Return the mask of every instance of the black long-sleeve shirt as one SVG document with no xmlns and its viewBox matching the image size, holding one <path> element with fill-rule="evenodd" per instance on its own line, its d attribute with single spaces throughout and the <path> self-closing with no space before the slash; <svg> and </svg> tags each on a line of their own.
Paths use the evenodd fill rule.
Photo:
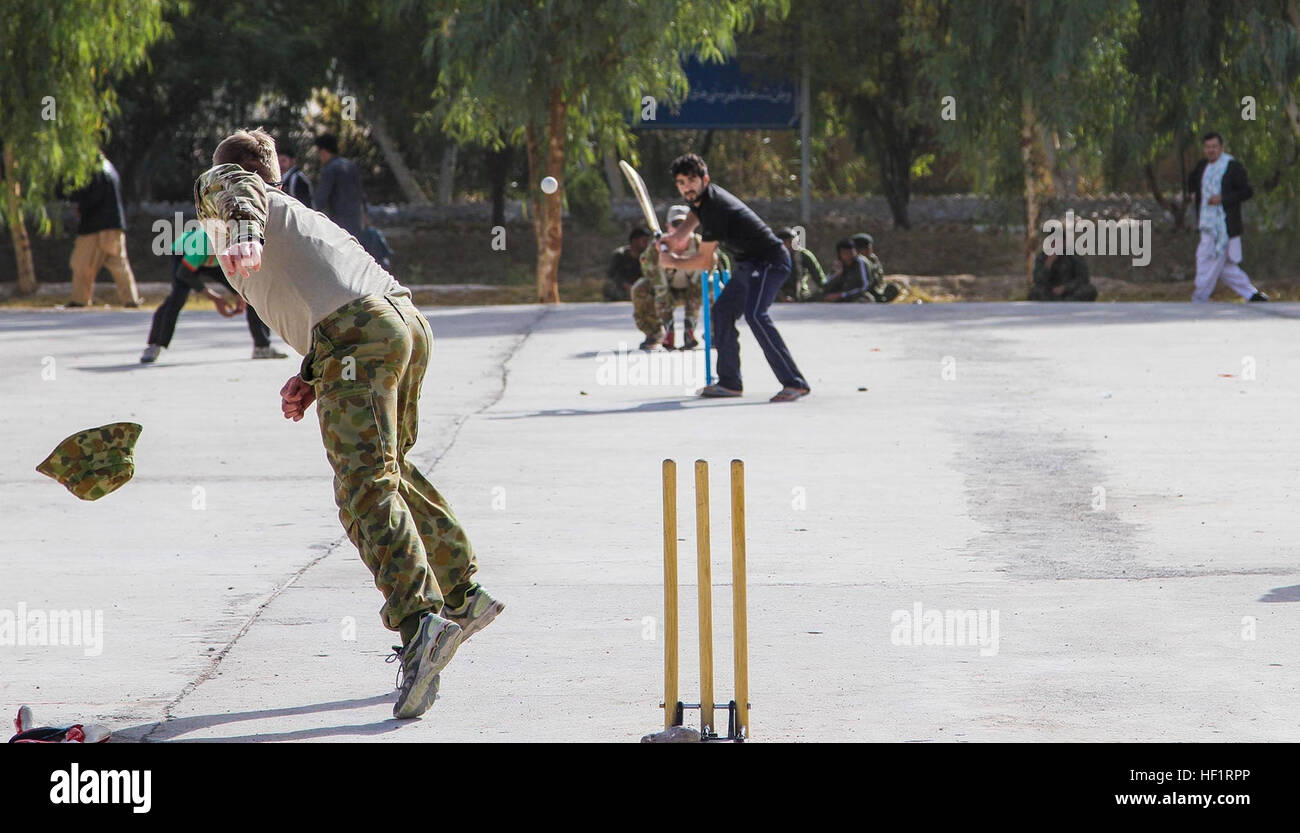
<svg viewBox="0 0 1300 833">
<path fill-rule="evenodd" d="M 126 215 L 121 198 L 121 187 L 119 173 L 108 159 L 102 159 L 101 168 L 87 185 L 71 193 L 68 198 L 77 201 L 79 216 L 78 235 L 90 234 L 105 230 L 118 229 L 126 230 Z"/>
<path fill-rule="evenodd" d="M 767 224 L 763 222 L 753 210 L 729 192 L 711 182 L 691 209 L 699 221 L 699 232 L 704 242 L 717 242 L 731 253 L 737 262 L 754 261 L 765 261 L 778 258 L 784 245 Z"/>
</svg>

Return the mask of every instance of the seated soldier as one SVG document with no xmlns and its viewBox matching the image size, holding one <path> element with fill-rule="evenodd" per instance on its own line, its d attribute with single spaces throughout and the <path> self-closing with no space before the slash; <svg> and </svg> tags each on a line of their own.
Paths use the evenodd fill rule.
<svg viewBox="0 0 1300 833">
<path fill-rule="evenodd" d="M 1096 300 L 1098 293 L 1096 287 L 1090 283 L 1086 262 L 1080 257 L 1068 254 L 1050 255 L 1040 251 L 1035 259 L 1032 286 L 1029 293 L 1029 301 L 1073 301 L 1090 302 Z"/>
<path fill-rule="evenodd" d="M 874 300 L 869 292 L 870 282 L 870 266 L 867 259 L 857 254 L 852 240 L 847 238 L 839 241 L 836 247 L 836 261 L 832 275 L 821 292 L 815 293 L 809 300 L 831 302 L 869 302 Z"/>
<path fill-rule="evenodd" d="M 636 325 L 646 337 L 639 349 L 652 350 L 661 344 L 668 349 L 675 349 L 674 314 L 675 306 L 685 306 L 684 331 L 682 349 L 693 349 L 699 344 L 693 331 L 702 305 L 701 275 L 698 270 L 665 269 L 660 267 L 658 246 L 645 246 L 640 258 L 643 277 L 634 284 L 631 291 Z M 684 222 L 690 211 L 686 205 L 674 205 L 668 210 L 667 225 L 670 231 Z M 697 253 L 702 238 L 694 234 L 685 252 L 692 255 Z"/>
<path fill-rule="evenodd" d="M 869 292 L 873 300 L 880 303 L 890 303 L 901 294 L 901 288 L 897 283 L 885 281 L 883 265 L 873 250 L 873 239 L 871 235 L 864 233 L 858 233 L 851 237 L 856 252 L 867 260 L 870 273 L 870 279 Z"/>
<path fill-rule="evenodd" d="M 777 300 L 783 302 L 799 302 L 811 300 L 816 293 L 821 292 L 826 283 L 826 275 L 820 264 L 808 248 L 796 248 L 796 235 L 793 229 L 787 227 L 778 231 L 777 235 L 791 253 L 792 266 L 790 275 L 777 294 Z"/>
<path fill-rule="evenodd" d="M 651 235 L 648 229 L 638 226 L 630 231 L 628 244 L 615 250 L 607 271 L 607 278 L 602 292 L 606 301 L 625 301 L 630 299 L 630 290 L 634 283 L 642 277 L 640 256 L 651 240 Z"/>
</svg>

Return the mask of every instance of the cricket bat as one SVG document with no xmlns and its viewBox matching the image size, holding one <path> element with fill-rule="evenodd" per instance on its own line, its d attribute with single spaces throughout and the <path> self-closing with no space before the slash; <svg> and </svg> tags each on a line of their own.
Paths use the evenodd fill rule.
<svg viewBox="0 0 1300 833">
<path fill-rule="evenodd" d="M 656 241 L 662 236 L 662 231 L 656 214 L 643 179 L 635 169 L 626 160 L 620 160 L 619 166 L 630 186 L 639 204 L 648 226 L 651 230 Z"/>
</svg>

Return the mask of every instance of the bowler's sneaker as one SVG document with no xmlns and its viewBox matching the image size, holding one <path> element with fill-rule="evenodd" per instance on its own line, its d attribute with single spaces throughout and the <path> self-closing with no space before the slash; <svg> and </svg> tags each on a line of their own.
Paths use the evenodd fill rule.
<svg viewBox="0 0 1300 833">
<path fill-rule="evenodd" d="M 476 585 L 467 595 L 466 600 L 460 609 L 453 610 L 445 606 L 441 615 L 462 628 L 461 641 L 463 642 L 490 623 L 504 610 L 504 604 L 494 599 L 480 586 Z"/>
<path fill-rule="evenodd" d="M 255 347 L 252 356 L 253 359 L 278 359 L 287 358 L 287 354 L 278 351 L 272 346 L 269 345 L 264 347 Z"/>
<path fill-rule="evenodd" d="M 402 682 L 393 711 L 394 718 L 405 719 L 418 717 L 429 709 L 436 698 L 439 682 L 439 674 L 453 656 L 460 642 L 461 626 L 432 613 L 422 616 L 417 633 L 404 648 L 402 659 Z"/>
<path fill-rule="evenodd" d="M 148 344 L 142 354 L 140 360 L 141 363 L 155 363 L 164 348 L 162 346 L 154 344 Z"/>
</svg>

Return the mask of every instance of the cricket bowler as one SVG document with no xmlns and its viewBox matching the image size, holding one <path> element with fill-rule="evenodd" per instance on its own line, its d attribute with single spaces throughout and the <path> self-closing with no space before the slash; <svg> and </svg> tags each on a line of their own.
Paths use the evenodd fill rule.
<svg viewBox="0 0 1300 833">
<path fill-rule="evenodd" d="M 478 566 L 465 532 L 442 496 L 408 458 L 418 431 L 418 405 L 433 338 L 429 324 L 412 302 L 410 291 L 382 269 L 350 233 L 278 189 L 280 173 L 274 140 L 261 129 L 235 132 L 218 144 L 211 167 L 195 183 L 195 201 L 199 219 L 216 245 L 219 261 L 232 286 L 291 347 L 304 356 L 301 369 L 281 390 L 283 415 L 296 423 L 314 401 L 326 454 L 334 473 L 334 486 L 340 521 L 385 598 L 380 614 L 386 627 L 402 634 L 402 681 L 392 714 L 403 719 L 423 715 L 435 700 L 441 672 L 463 640 L 492 621 L 504 608 L 472 580 Z"/>
</svg>

